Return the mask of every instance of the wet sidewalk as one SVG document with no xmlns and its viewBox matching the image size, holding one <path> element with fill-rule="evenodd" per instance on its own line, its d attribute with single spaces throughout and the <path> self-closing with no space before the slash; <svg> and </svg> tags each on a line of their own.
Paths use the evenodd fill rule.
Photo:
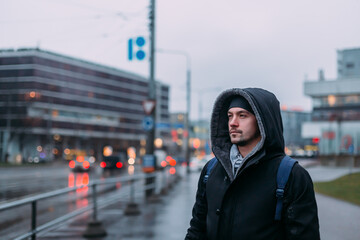
<svg viewBox="0 0 360 240">
<path fill-rule="evenodd" d="M 175 240 L 184 239 L 190 220 L 192 207 L 194 203 L 198 179 L 200 172 L 192 172 L 186 175 L 185 168 L 181 168 L 179 172 L 181 179 L 169 190 L 167 194 L 160 197 L 160 202 L 151 203 L 139 200 L 135 202 L 139 204 L 140 214 L 135 216 L 126 216 L 124 213 L 127 203 L 121 202 L 103 208 L 98 211 L 98 220 L 102 222 L 103 227 L 107 233 L 107 237 L 95 238 L 87 238 L 90 239 L 115 240 L 144 240 L 148 239 L 165 240 Z M 57 228 L 45 233 L 38 234 L 37 239 L 45 240 L 66 239 L 72 240 L 87 239 L 82 236 L 86 229 L 88 223 L 91 219 L 91 213 L 87 213 L 67 222 L 63 225 Z"/>
<path fill-rule="evenodd" d="M 113 240 L 117 239 L 126 240 L 145 240 L 149 239 L 164 240 L 177 240 L 184 239 L 190 220 L 192 207 L 194 203 L 198 179 L 200 172 L 191 172 L 188 176 L 183 168 L 179 171 L 181 178 L 166 195 L 161 197 L 161 202 L 155 203 L 137 202 L 142 214 L 135 216 L 124 216 L 124 210 L 127 203 L 121 202 L 111 205 L 99 210 L 98 218 L 102 223 L 107 233 L 106 237 L 90 239 Z M 321 195 L 317 195 L 319 210 L 321 236 L 325 236 L 330 240 L 345 239 L 353 239 L 354 236 L 360 236 L 360 231 L 350 223 L 358 223 L 360 214 L 360 207 L 327 197 Z M 91 215 L 88 213 L 74 219 L 59 227 L 44 234 L 39 234 L 37 239 L 45 240 L 64 239 L 74 240 L 83 239 L 82 235 L 85 231 L 87 224 L 91 219 Z M 314 164 L 303 164 L 300 160 L 300 164 L 306 167 L 314 181 L 332 180 L 347 173 L 360 171 L 360 168 L 354 169 L 314 166 Z M 346 227 L 346 234 L 337 231 L 336 238 L 328 238 L 330 233 L 334 236 L 333 229 L 338 229 L 339 223 L 336 218 L 338 209 L 343 209 L 347 213 L 345 217 L 339 219 Z M 335 212 L 331 212 L 331 216 L 327 213 L 332 209 L 337 209 Z M 349 213 L 356 213 L 355 215 Z"/>
</svg>

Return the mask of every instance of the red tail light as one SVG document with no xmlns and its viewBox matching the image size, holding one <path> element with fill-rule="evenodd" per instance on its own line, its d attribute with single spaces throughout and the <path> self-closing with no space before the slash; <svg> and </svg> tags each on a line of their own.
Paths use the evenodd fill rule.
<svg viewBox="0 0 360 240">
<path fill-rule="evenodd" d="M 123 167 L 123 163 L 119 162 L 116 164 L 117 169 L 118 168 L 122 168 Z"/>
<path fill-rule="evenodd" d="M 169 162 L 169 163 L 171 166 L 175 166 L 176 164 L 176 160 L 175 159 L 171 159 Z"/>
<path fill-rule="evenodd" d="M 88 161 L 84 161 L 83 163 L 83 167 L 86 169 L 88 169 L 90 167 L 90 163 Z"/>
<path fill-rule="evenodd" d="M 100 165 L 101 168 L 105 168 L 106 167 L 106 163 L 105 162 L 101 162 Z"/>
<path fill-rule="evenodd" d="M 75 166 L 75 161 L 71 160 L 70 162 L 69 160 L 69 166 L 70 168 L 74 168 Z"/>
</svg>

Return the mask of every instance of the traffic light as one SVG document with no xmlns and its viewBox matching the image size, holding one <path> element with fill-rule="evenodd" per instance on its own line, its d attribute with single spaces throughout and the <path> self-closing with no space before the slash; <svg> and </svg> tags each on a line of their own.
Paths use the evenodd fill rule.
<svg viewBox="0 0 360 240">
<path fill-rule="evenodd" d="M 318 144 L 320 140 L 320 138 L 319 137 L 316 137 L 312 138 L 312 143 L 314 144 Z"/>
</svg>

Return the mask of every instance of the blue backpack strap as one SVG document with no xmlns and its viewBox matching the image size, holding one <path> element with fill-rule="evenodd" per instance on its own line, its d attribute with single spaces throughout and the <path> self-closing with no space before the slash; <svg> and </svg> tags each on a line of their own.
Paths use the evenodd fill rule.
<svg viewBox="0 0 360 240">
<path fill-rule="evenodd" d="M 277 200 L 275 216 L 275 220 L 281 220 L 281 215 L 283 203 L 284 194 L 284 190 L 290 174 L 292 169 L 294 165 L 297 161 L 293 159 L 286 155 L 282 160 L 279 166 L 277 174 L 277 183 L 276 196 Z"/>
<path fill-rule="evenodd" d="M 203 183 L 205 183 L 206 184 L 208 180 L 210 174 L 213 167 L 216 165 L 217 161 L 216 157 L 212 158 L 209 162 L 207 166 L 206 172 L 205 176 L 204 174 Z"/>
</svg>

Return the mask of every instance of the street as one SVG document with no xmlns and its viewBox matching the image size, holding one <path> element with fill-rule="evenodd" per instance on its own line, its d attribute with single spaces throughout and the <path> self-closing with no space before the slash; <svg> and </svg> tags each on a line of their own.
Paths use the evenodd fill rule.
<svg viewBox="0 0 360 240">
<path fill-rule="evenodd" d="M 72 172 L 65 164 L 55 164 L 50 166 L 45 165 L 8 168 L 0 168 L 0 174 L 1 178 L 0 193 L 2 203 L 8 202 L 39 194 L 69 187 L 83 187 L 72 192 L 55 197 L 38 201 L 37 206 L 37 224 L 42 225 L 58 217 L 71 212 L 80 208 L 89 208 L 92 203 L 92 190 L 86 186 L 92 181 L 112 177 L 128 176 L 129 172 L 125 169 L 120 171 L 104 172 L 99 167 L 90 172 L 76 173 Z M 1 239 L 11 239 L 19 234 L 24 233 L 30 229 L 31 211 L 31 204 L 26 205 L 7 210 L 1 211 L 0 232 Z M 96 189 L 99 196 L 99 200 L 109 198 L 114 195 L 118 194 L 118 201 L 123 201 L 120 199 L 128 196 L 129 190 L 129 186 L 119 181 L 113 184 L 101 185 Z"/>
<path fill-rule="evenodd" d="M 50 165 L 40 165 L 0 168 L 0 203 L 11 200 L 17 199 L 22 197 L 46 192 L 62 188 L 82 185 L 83 183 L 102 178 L 129 175 L 127 168 L 120 171 L 104 172 L 98 165 L 92 171 L 83 173 L 79 172 L 72 172 L 66 163 L 55 163 Z"/>
<path fill-rule="evenodd" d="M 182 172 L 183 179 L 174 188 L 169 195 L 165 196 L 161 204 L 150 205 L 144 204 L 141 207 L 142 214 L 139 216 L 129 217 L 123 216 L 123 206 L 119 205 L 111 206 L 101 211 L 100 217 L 105 225 L 108 235 L 104 240 L 120 239 L 127 240 L 135 240 L 158 239 L 174 240 L 183 239 L 189 226 L 191 215 L 192 207 L 194 203 L 198 178 L 200 173 L 194 170 L 189 176 Z M 360 207 L 355 205 L 318 194 L 316 196 L 319 213 L 321 239 L 326 240 L 351 240 L 360 239 L 359 221 L 360 215 Z M 90 217 L 86 216 L 76 220 L 53 231 L 48 233 L 42 234 L 41 240 L 57 239 L 61 239 L 71 235 L 73 240 L 82 239 L 81 235 L 86 228 L 86 224 Z M 346 169 L 342 168 L 333 168 L 317 166 L 307 168 L 313 179 L 324 179 L 331 180 L 343 174 Z M 308 161 L 300 161 L 301 164 L 307 165 Z M 354 169 L 358 172 L 360 169 Z"/>
<path fill-rule="evenodd" d="M 192 208 L 195 198 L 195 194 L 198 178 L 200 173 L 194 169 L 190 175 L 186 175 L 184 169 L 179 169 L 179 172 L 183 177 L 168 195 L 164 197 L 160 204 L 145 204 L 138 198 L 142 212 L 140 216 L 128 217 L 124 216 L 123 211 L 129 198 L 124 195 L 125 198 L 119 198 L 117 202 L 102 209 L 99 213 L 99 217 L 103 222 L 106 227 L 108 235 L 105 239 L 130 239 L 134 240 L 151 239 L 159 239 L 176 240 L 184 237 L 190 221 Z M 360 207 L 349 203 L 318 194 L 316 194 L 319 214 L 321 239 L 330 240 L 349 240 L 360 239 Z M 39 234 L 39 239 L 63 239 L 70 234 L 73 239 L 81 239 L 87 223 L 91 218 L 91 214 L 85 214 L 85 215 L 77 217 L 64 225 L 45 233 Z M 314 181 L 327 180 L 331 180 L 347 173 L 348 169 L 330 167 L 312 166 L 307 169 Z M 65 209 L 69 210 L 84 205 L 91 205 L 91 198 L 89 202 L 84 198 L 60 208 L 57 207 L 55 201 L 44 205 L 43 208 L 48 215 Z M 120 191 L 114 191 L 105 196 L 109 198 Z M 126 186 L 121 186 L 121 192 L 128 193 Z M 308 165 L 309 161 L 300 161 L 300 164 Z M 29 210 L 19 209 L 16 214 Z M 15 224 L 11 230 L 15 229 L 19 224 Z M 351 171 L 360 171 L 358 168 Z"/>
</svg>

